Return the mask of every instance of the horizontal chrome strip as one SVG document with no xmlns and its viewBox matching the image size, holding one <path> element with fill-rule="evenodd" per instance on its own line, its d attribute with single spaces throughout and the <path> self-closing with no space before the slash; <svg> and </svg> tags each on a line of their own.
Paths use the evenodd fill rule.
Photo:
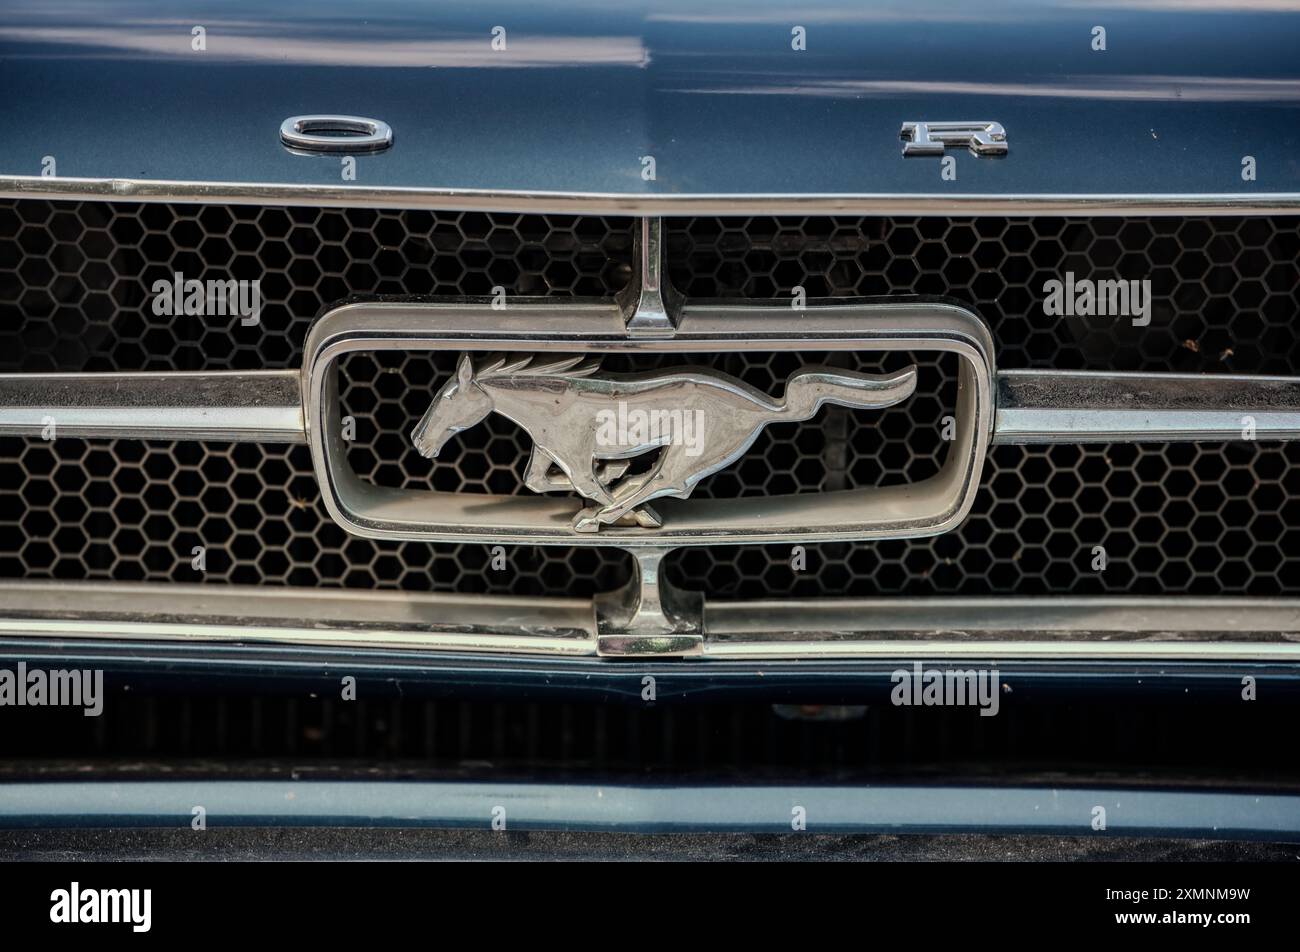
<svg viewBox="0 0 1300 952">
<path fill-rule="evenodd" d="M 835 599 L 706 603 L 703 660 L 926 658 L 1084 660 L 1300 661 L 1300 598 L 1022 598 Z M 592 657 L 598 653 L 593 605 L 587 600 L 230 586 L 0 581 L 0 635 L 14 637 L 259 643 Z"/>
<path fill-rule="evenodd" d="M 1300 440 L 1300 377 L 1221 375 L 1105 373 L 1086 371 L 1010 371 L 997 373 L 997 401 L 993 442 L 1002 444 L 1262 440 Z M 260 372 L 203 372 L 0 374 L 0 434 L 41 436 L 52 418 L 58 435 L 77 437 L 127 437 L 145 439 L 201 439 L 298 444 L 306 441 L 298 371 Z"/>
<path fill-rule="evenodd" d="M 531 653 L 566 656 L 594 655 L 594 610 L 590 601 L 560 598 L 536 598 L 268 587 L 0 581 L 0 634 L 115 639 L 276 642 L 304 645 L 401 648 L 436 648 L 449 651 Z"/>
<path fill-rule="evenodd" d="M 930 657 L 938 655 L 1032 658 L 1149 658 L 1300 660 L 1300 599 L 1198 598 L 1170 597 L 1029 597 L 1010 598 L 964 597 L 956 598 L 893 598 L 705 602 L 706 658 L 751 659 L 803 656 L 827 658 L 869 655 Z"/>
<path fill-rule="evenodd" d="M 1300 439 L 1300 378 L 1233 375 L 1164 374 L 1075 372 L 1003 371 L 998 374 L 998 393 L 994 442 L 1020 444 L 1145 441 L 1286 440 Z"/>
<path fill-rule="evenodd" d="M 129 437 L 147 439 L 204 439 L 257 442 L 305 443 L 299 373 L 292 371 L 259 372 L 203 372 L 0 374 L 0 434 L 51 437 Z"/>
<path fill-rule="evenodd" d="M 1300 193 L 1134 194 L 1055 194 L 991 195 L 959 194 L 657 194 L 495 190 L 150 180 L 111 178 L 72 178 L 0 175 L 0 197 L 234 204 L 273 204 L 282 205 L 611 215 L 879 214 L 902 215 L 1121 215 L 1172 216 L 1177 215 L 1300 214 Z"/>
</svg>

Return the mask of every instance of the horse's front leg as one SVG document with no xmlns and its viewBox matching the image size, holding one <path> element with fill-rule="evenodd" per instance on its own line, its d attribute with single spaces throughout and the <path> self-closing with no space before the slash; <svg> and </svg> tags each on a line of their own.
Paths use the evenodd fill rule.
<svg viewBox="0 0 1300 952">
<path fill-rule="evenodd" d="M 632 461 L 624 459 L 616 459 L 598 464 L 596 468 L 596 476 L 599 481 L 607 486 L 615 480 L 623 476 L 630 467 Z"/>
<path fill-rule="evenodd" d="M 574 482 L 559 464 L 557 459 L 534 444 L 524 477 L 524 485 L 535 492 L 575 491 Z M 625 473 L 631 464 L 630 460 L 616 459 L 600 463 L 593 462 L 595 480 L 606 487 Z"/>
<path fill-rule="evenodd" d="M 573 485 L 565 475 L 552 475 L 551 470 L 555 460 L 534 444 L 524 478 L 525 486 L 532 491 L 541 493 L 548 492 L 573 490 Z"/>
</svg>

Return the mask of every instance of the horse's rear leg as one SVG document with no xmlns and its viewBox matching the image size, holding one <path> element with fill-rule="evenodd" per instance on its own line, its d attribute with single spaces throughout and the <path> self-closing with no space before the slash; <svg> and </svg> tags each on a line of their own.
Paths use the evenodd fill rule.
<svg viewBox="0 0 1300 952">
<path fill-rule="evenodd" d="M 596 507 L 588 506 L 579 511 L 573 522 L 574 530 L 581 532 L 597 532 L 601 522 L 594 516 L 607 506 L 613 502 L 613 497 L 607 487 L 593 473 L 587 474 L 580 480 L 576 473 L 574 479 L 575 487 L 579 493 L 598 504 Z"/>
<path fill-rule="evenodd" d="M 596 501 L 604 505 L 590 506 L 581 511 L 574 521 L 574 528 L 581 532 L 597 532 L 602 524 L 611 524 L 624 517 L 637 526 L 647 528 L 658 528 L 663 524 L 655 512 L 647 507 L 629 512 L 634 506 L 623 507 L 617 515 L 609 515 L 613 508 L 618 505 L 620 500 L 632 497 L 638 494 L 642 487 L 658 473 L 662 465 L 660 460 L 648 472 L 626 479 L 615 487 L 603 498 Z"/>
<path fill-rule="evenodd" d="M 685 487 L 674 483 L 671 478 L 664 476 L 664 469 L 675 470 L 673 446 L 663 452 L 650 471 L 643 475 L 626 480 L 615 489 L 612 500 L 604 507 L 596 510 L 592 515 L 593 520 L 602 524 L 614 523 L 653 498 L 684 492 Z M 662 524 L 657 514 L 650 512 L 640 517 L 644 510 L 636 512 L 638 525 L 657 527 Z"/>
<path fill-rule="evenodd" d="M 687 497 L 700 479 L 721 469 L 738 444 L 732 441 L 717 446 L 710 452 L 693 457 L 689 456 L 684 445 L 676 444 L 666 447 L 651 470 L 644 475 L 625 480 L 614 490 L 612 502 L 593 514 L 595 520 L 605 525 L 614 522 L 633 510 L 639 525 L 657 527 L 662 524 L 657 515 L 648 513 L 652 521 L 642 521 L 642 513 L 648 512 L 644 503 L 662 496 Z"/>
</svg>

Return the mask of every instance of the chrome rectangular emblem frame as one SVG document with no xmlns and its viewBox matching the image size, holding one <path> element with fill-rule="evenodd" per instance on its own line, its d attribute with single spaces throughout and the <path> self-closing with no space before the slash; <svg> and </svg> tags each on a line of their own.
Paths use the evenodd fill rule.
<svg viewBox="0 0 1300 952">
<path fill-rule="evenodd" d="M 307 338 L 303 371 L 304 419 L 316 473 L 328 512 L 349 532 L 367 538 L 476 543 L 670 548 L 685 545 L 752 544 L 867 540 L 935 535 L 955 527 L 973 504 L 994 423 L 994 373 L 992 336 L 981 320 L 969 310 L 947 303 L 874 301 L 811 305 L 801 312 L 784 305 L 688 304 L 674 333 L 659 337 L 631 336 L 615 303 L 526 300 L 499 310 L 485 302 L 361 303 L 342 306 L 320 317 Z M 661 499 L 655 503 L 664 523 L 658 528 L 614 526 L 598 533 L 578 532 L 571 523 L 581 503 L 571 498 L 450 493 L 381 487 L 360 479 L 346 462 L 336 364 L 346 353 L 380 350 L 578 354 L 691 353 L 798 350 L 828 351 L 917 351 L 955 354 L 960 360 L 955 432 L 939 474 L 917 483 L 809 494 L 723 499 Z"/>
</svg>

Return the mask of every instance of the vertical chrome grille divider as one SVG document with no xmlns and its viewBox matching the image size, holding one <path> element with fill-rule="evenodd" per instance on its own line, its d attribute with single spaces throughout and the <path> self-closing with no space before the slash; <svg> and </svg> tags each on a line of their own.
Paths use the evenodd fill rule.
<svg viewBox="0 0 1300 952">
<path fill-rule="evenodd" d="M 704 636 L 704 594 L 677 589 L 662 574 L 662 563 L 675 547 L 667 546 L 660 548 L 630 548 L 634 569 L 632 576 L 622 588 L 595 596 L 597 654 L 613 657 L 698 655 L 702 652 Z M 633 242 L 633 274 L 619 301 L 626 319 L 626 333 L 632 337 L 671 338 L 676 332 L 684 299 L 674 291 L 667 273 L 663 220 L 646 216 L 636 223 Z"/>
</svg>

